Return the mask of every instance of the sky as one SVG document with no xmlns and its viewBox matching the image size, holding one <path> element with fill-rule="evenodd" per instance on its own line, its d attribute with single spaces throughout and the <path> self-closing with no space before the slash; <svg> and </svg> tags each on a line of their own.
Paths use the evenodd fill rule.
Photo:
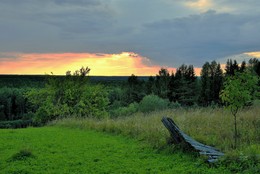
<svg viewBox="0 0 260 174">
<path fill-rule="evenodd" d="M 46 74 L 51 73 L 64 75 L 67 70 L 73 71 L 87 65 L 91 70 L 89 75 L 155 75 L 161 67 L 167 68 L 171 71 L 175 71 L 181 64 L 194 65 L 197 76 L 200 69 L 205 62 L 215 60 L 221 63 L 225 63 L 227 58 L 246 60 L 252 57 L 260 57 L 260 23 L 259 0 L 148 0 L 43 0 L 0 0 L 0 74 Z"/>
</svg>

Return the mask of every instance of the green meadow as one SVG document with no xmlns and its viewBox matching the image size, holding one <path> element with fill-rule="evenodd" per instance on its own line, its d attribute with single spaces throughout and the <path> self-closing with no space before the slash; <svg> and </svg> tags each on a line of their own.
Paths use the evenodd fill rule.
<svg viewBox="0 0 260 174">
<path fill-rule="evenodd" d="M 68 128 L 53 126 L 46 126 L 48 127 L 20 129 L 4 129 L 0 130 L 0 174 L 19 174 L 66 173 L 142 173 L 228 173 L 230 172 L 222 168 L 210 168 L 207 164 L 191 155 L 180 152 L 173 153 L 165 150 L 160 152 L 156 151 L 145 144 L 139 141 L 120 136 L 116 136 L 84 129 Z"/>
<path fill-rule="evenodd" d="M 178 154 L 182 151 L 178 146 L 170 145 L 167 142 L 170 136 L 168 131 L 161 122 L 162 116 L 167 116 L 173 119 L 182 130 L 189 135 L 200 142 L 215 147 L 226 154 L 224 157 L 220 159 L 217 163 L 213 164 L 215 170 L 220 170 L 220 168 L 224 168 L 230 172 L 225 171 L 225 173 L 260 173 L 260 144 L 259 146 L 260 119 L 259 115 L 260 111 L 259 103 L 254 106 L 243 110 L 238 114 L 238 122 L 239 134 L 238 147 L 234 148 L 234 136 L 232 127 L 233 121 L 229 111 L 222 108 L 205 108 L 175 109 L 151 112 L 146 114 L 142 113 L 137 113 L 127 117 L 122 117 L 113 119 L 109 118 L 104 119 L 88 118 L 81 119 L 75 118 L 69 118 L 55 121 L 51 124 L 64 128 L 70 128 L 72 129 L 79 128 L 83 130 L 95 130 L 99 132 L 109 133 L 111 135 L 128 137 L 143 143 L 155 150 L 161 152 L 166 151 L 170 152 L 169 159 L 175 159 L 164 163 L 176 165 L 176 168 L 181 168 L 182 163 L 174 163 L 178 157 L 176 158 L 176 153 Z M 192 159 L 186 159 L 187 161 L 192 160 L 194 165 L 199 161 L 203 161 L 204 157 L 192 156 Z M 208 167 L 205 169 L 203 165 L 198 167 L 203 171 L 205 170 L 209 172 L 214 169 Z M 182 152 L 184 156 L 191 155 L 189 151 Z M 180 170 L 184 173 L 189 173 L 189 170 Z"/>
</svg>

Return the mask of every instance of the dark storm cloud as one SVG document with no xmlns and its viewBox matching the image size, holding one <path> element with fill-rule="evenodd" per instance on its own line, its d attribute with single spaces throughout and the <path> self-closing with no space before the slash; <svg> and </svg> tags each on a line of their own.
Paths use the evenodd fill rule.
<svg viewBox="0 0 260 174">
<path fill-rule="evenodd" d="M 93 0 L 83 1 L 78 0 L 74 1 L 57 0 L 55 1 L 50 0 L 42 1 L 33 1 L 29 0 L 19 1 L 9 1 L 0 1 L 0 40 L 1 44 L 0 51 L 3 52 L 17 51 L 28 52 L 66 52 L 74 51 L 78 52 L 91 51 L 94 47 L 92 43 L 96 36 L 104 33 L 104 31 L 109 31 L 113 23 L 113 11 L 108 7 L 106 3 L 100 3 L 100 1 Z M 88 50 L 88 45 L 92 45 Z M 88 44 L 85 44 L 86 39 Z"/>
<path fill-rule="evenodd" d="M 100 3 L 100 1 L 98 0 L 54 0 L 55 3 L 63 5 L 81 5 L 79 6 L 84 5 L 82 6 L 87 5 L 99 5 Z"/>
<path fill-rule="evenodd" d="M 256 0 L 242 1 L 226 0 L 214 1 L 214 6 L 208 7 L 214 9 L 206 12 L 200 12 L 185 6 L 186 1 L 156 0 L 144 1 L 134 0 L 43 0 L 0 0 L 0 52 L 80 52 L 103 53 L 117 53 L 125 51 L 132 51 L 152 59 L 162 65 L 177 66 L 183 63 L 192 64 L 199 66 L 206 61 L 229 55 L 252 51 L 256 51 L 260 50 L 260 35 L 257 33 L 260 26 L 260 15 L 257 10 L 260 1 Z"/>
<path fill-rule="evenodd" d="M 19 59 L 19 54 L 7 53 L 0 53 L 0 58 L 4 60 L 9 60 L 7 61 L 11 60 L 14 60 Z"/>
<path fill-rule="evenodd" d="M 146 25 L 139 37 L 143 40 L 137 40 L 145 45 L 149 56 L 154 57 L 148 52 L 151 51 L 158 52 L 162 60 L 171 64 L 171 62 L 181 63 L 189 63 L 200 65 L 206 60 L 210 60 L 221 57 L 226 55 L 237 54 L 244 52 L 254 51 L 260 49 L 260 36 L 258 33 L 258 29 L 260 26 L 260 15 L 251 16 L 243 15 L 219 14 L 213 11 L 209 11 L 199 15 L 192 15 L 188 17 L 169 20 L 165 20 L 152 23 Z"/>
</svg>

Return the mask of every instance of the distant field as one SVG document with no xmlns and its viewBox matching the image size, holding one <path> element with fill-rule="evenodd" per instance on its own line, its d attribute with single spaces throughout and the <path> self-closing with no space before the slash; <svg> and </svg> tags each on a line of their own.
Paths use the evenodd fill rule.
<svg viewBox="0 0 260 174">
<path fill-rule="evenodd" d="M 149 147 L 145 146 L 139 142 L 119 136 L 114 136 L 102 133 L 86 130 L 67 128 L 61 128 L 55 127 L 32 128 L 11 130 L 0 130 L 0 174 L 18 174 L 67 173 L 222 173 L 229 173 L 223 169 L 210 168 L 200 160 L 186 154 L 181 153 L 170 154 L 166 152 L 157 153 Z"/>
</svg>

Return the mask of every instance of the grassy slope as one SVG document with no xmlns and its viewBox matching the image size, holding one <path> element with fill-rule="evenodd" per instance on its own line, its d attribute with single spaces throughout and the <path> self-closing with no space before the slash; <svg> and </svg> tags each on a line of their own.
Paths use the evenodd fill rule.
<svg viewBox="0 0 260 174">
<path fill-rule="evenodd" d="M 94 130 L 111 133 L 117 135 L 121 135 L 133 138 L 148 144 L 155 149 L 164 149 L 170 147 L 165 140 L 170 137 L 168 132 L 161 122 L 161 117 L 166 116 L 173 118 L 179 127 L 186 133 L 197 140 L 208 145 L 215 146 L 226 154 L 224 159 L 221 160 L 221 165 L 228 169 L 234 173 L 260 173 L 260 161 L 259 157 L 260 151 L 260 119 L 259 115 L 260 111 L 260 106 L 259 104 L 241 111 L 238 115 L 239 141 L 239 146 L 236 150 L 232 148 L 234 140 L 233 139 L 233 118 L 229 111 L 218 108 L 214 109 L 210 108 L 184 109 L 165 110 L 163 111 L 154 112 L 147 114 L 137 113 L 132 116 L 123 118 L 109 119 L 110 118 L 99 120 L 91 118 L 77 119 L 68 119 L 58 120 L 55 124 L 63 127 L 80 128 L 86 130 Z"/>
<path fill-rule="evenodd" d="M 194 158 L 180 153 L 175 154 L 159 153 L 154 152 L 151 148 L 145 146 L 134 140 L 125 138 L 121 136 L 114 136 L 102 133 L 86 130 L 64 128 L 54 127 L 33 128 L 10 130 L 0 130 L 0 173 L 57 173 L 178 173 L 223 173 L 222 169 L 209 168 L 204 164 L 199 161 L 194 161 Z"/>
<path fill-rule="evenodd" d="M 214 146 L 226 153 L 234 150 L 232 147 L 234 142 L 233 137 L 233 118 L 229 111 L 222 109 L 201 108 L 199 109 L 191 109 L 187 110 L 183 109 L 169 110 L 154 112 L 147 114 L 137 113 L 132 116 L 123 118 L 98 120 L 90 118 L 80 119 L 67 119 L 59 120 L 56 124 L 67 127 L 80 127 L 84 129 L 89 129 L 119 134 L 132 137 L 141 140 L 143 140 L 155 148 L 162 148 L 167 145 L 165 140 L 170 136 L 167 130 L 163 125 L 161 121 L 162 117 L 165 116 L 171 117 L 183 131 L 195 139 L 208 145 Z M 260 155 L 260 119 L 259 115 L 260 111 L 260 105 L 238 113 L 239 146 L 238 150 L 246 154 L 252 152 Z"/>
</svg>

